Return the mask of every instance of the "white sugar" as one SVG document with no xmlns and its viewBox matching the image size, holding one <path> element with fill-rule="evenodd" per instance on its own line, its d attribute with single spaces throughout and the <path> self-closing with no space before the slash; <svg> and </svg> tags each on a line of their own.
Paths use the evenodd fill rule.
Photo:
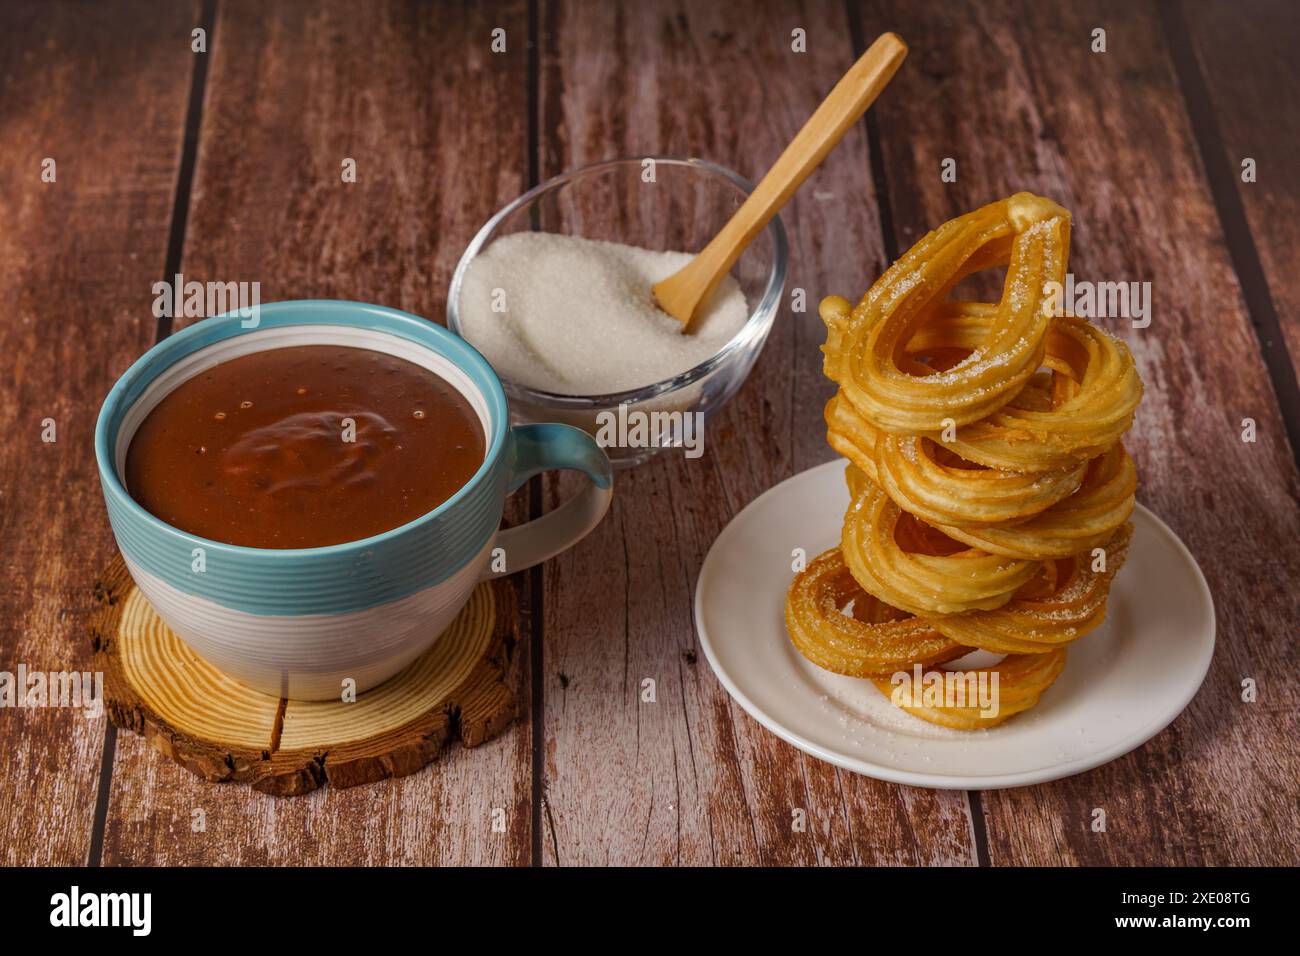
<svg viewBox="0 0 1300 956">
<path fill-rule="evenodd" d="M 607 393 L 650 385 L 685 372 L 717 353 L 745 325 L 749 310 L 736 279 L 728 275 L 687 334 L 655 304 L 650 287 L 690 262 L 690 253 L 653 251 L 621 244 L 543 232 L 520 232 L 498 239 L 472 261 L 464 280 L 459 305 L 462 335 L 481 351 L 504 378 L 541 390 L 574 395 Z"/>
</svg>

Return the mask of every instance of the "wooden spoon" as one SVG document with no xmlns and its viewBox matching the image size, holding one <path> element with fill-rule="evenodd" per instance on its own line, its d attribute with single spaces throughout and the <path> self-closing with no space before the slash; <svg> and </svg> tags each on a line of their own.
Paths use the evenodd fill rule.
<svg viewBox="0 0 1300 956">
<path fill-rule="evenodd" d="M 694 317 L 751 242 L 873 102 L 899 68 L 908 51 L 905 44 L 894 32 L 881 35 L 835 86 L 750 195 L 723 228 L 693 260 L 676 273 L 653 286 L 653 293 L 661 309 L 681 322 L 685 333 Z"/>
</svg>

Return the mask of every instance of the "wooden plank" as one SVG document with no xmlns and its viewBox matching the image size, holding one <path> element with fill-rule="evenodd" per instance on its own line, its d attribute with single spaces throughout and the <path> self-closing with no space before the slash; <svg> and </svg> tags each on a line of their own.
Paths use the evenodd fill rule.
<svg viewBox="0 0 1300 956">
<path fill-rule="evenodd" d="M 974 852 L 964 795 L 902 789 L 850 774 L 804 756 L 763 729 L 732 702 L 710 671 L 693 633 L 692 612 L 695 576 L 714 537 L 737 511 L 768 486 L 834 455 L 825 444 L 820 408 L 832 390 L 819 371 L 822 328 L 814 310 L 821 295 L 858 290 L 885 265 L 871 191 L 865 130 L 854 129 L 783 215 L 794 247 L 787 289 L 806 289 L 807 312 L 782 309 L 763 356 L 742 391 L 708 428 L 704 457 L 692 462 L 670 453 L 619 477 L 612 512 L 589 539 L 546 566 L 544 646 L 545 755 L 544 858 L 549 864 L 972 863 Z M 694 4 L 680 3 L 605 5 L 549 1 L 540 7 L 542 175 L 616 155 L 679 154 L 713 159 L 757 179 L 856 56 L 840 4 Z M 567 481 L 547 482 L 549 507 L 572 489 Z M 654 678 L 658 703 L 640 703 L 640 682 Z M 791 30 L 805 29 L 808 53 L 791 52 Z M 808 832 L 792 832 L 795 809 L 807 811 Z"/>
<path fill-rule="evenodd" d="M 189 77 L 189 13 L 182 3 L 159 9 L 147 2 L 96 8 L 9 2 L 0 11 L 0 142 L 0 293 L 7 305 L 0 326 L 0 381 L 5 382 L 0 427 L 10 439 L 0 446 L 0 538 L 4 543 L 0 615 L 0 671 L 89 671 L 92 651 L 84 628 L 94 577 L 113 550 L 96 474 L 92 437 L 100 404 L 115 379 L 152 340 L 151 285 L 161 274 L 185 111 L 186 86 L 175 77 Z M 80 709 L 0 710 L 0 747 L 7 769 L 0 781 L 0 864 L 85 864 L 90 846 L 106 718 L 88 719 Z M 56 442 L 42 442 L 43 418 L 54 419 Z M 42 160 L 54 159 L 55 182 L 42 182 Z"/>
<path fill-rule="evenodd" d="M 1294 106 L 1295 91 L 1300 88 L 1300 64 L 1294 54 L 1294 38 L 1300 34 L 1300 7 L 1285 0 L 1247 0 L 1235 3 L 1184 3 L 1180 6 L 1208 92 L 1228 174 L 1239 197 L 1295 373 L 1300 371 L 1300 286 L 1294 274 L 1295 249 L 1300 248 L 1300 195 L 1293 184 L 1300 146 L 1300 112 Z M 1242 181 L 1242 161 L 1249 158 L 1256 162 L 1256 180 L 1250 183 Z M 1271 335 L 1266 335 L 1265 345 L 1272 348 Z"/>
<path fill-rule="evenodd" d="M 1022 188 L 1044 193 L 1073 210 L 1075 225 L 1071 269 L 1079 278 L 1152 281 L 1153 315 L 1150 327 L 1139 331 L 1123 321 L 1103 322 L 1130 344 L 1148 389 L 1128 444 L 1140 468 L 1140 499 L 1169 523 L 1195 554 L 1215 596 L 1219 629 L 1216 657 L 1200 694 L 1170 728 L 1135 753 L 1085 775 L 1043 786 L 982 795 L 992 863 L 1174 864 L 1178 865 L 1296 863 L 1299 813 L 1294 797 L 1298 693 L 1291 675 L 1296 665 L 1294 579 L 1300 560 L 1296 475 L 1279 412 L 1221 235 L 1155 8 L 1118 2 L 1050 6 L 997 2 L 955 10 L 945 5 L 914 5 L 899 0 L 862 8 L 864 22 L 888 22 L 912 42 L 915 62 L 881 103 L 880 118 L 890 199 L 903 245 L 954 214 Z M 957 158 L 957 183 L 939 181 L 942 158 Z M 1091 30 L 1106 28 L 1108 53 L 1090 53 Z M 1241 681 L 1259 681 L 1259 703 L 1241 703 Z M 1241 420 L 1257 419 L 1259 442 L 1242 443 Z M 1108 832 L 1091 832 L 1094 807 L 1107 811 Z"/>
<path fill-rule="evenodd" d="M 342 0 L 324 4 L 220 3 L 182 269 L 189 280 L 260 281 L 263 300 L 333 296 L 392 305 L 441 321 L 451 270 L 476 228 L 499 206 L 523 190 L 527 166 L 526 69 L 527 8 L 519 1 L 492 9 L 419 7 L 397 2 L 359 6 Z M 394 782 L 282 800 L 197 781 L 125 733 L 119 740 L 105 844 L 105 862 L 128 864 L 226 863 L 427 864 L 525 863 L 530 859 L 532 820 L 527 651 L 517 653 L 522 718 L 500 738 L 470 752 L 453 747 L 429 769 Z M 507 29 L 507 53 L 490 53 L 491 30 Z M 357 182 L 342 182 L 343 159 L 356 160 Z M 202 810 L 207 829 L 194 832 L 195 810 Z"/>
</svg>

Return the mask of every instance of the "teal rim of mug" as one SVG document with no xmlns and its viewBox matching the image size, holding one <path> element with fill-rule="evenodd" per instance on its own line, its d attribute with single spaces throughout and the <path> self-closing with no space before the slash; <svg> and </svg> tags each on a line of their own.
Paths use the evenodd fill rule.
<svg viewBox="0 0 1300 956">
<path fill-rule="evenodd" d="M 241 327 L 247 317 L 234 312 L 205 319 L 155 344 L 120 377 L 106 397 L 96 424 L 95 451 L 101 483 L 112 511 L 141 526 L 151 534 L 175 540 L 188 554 L 195 548 L 245 562 L 289 561 L 293 559 L 328 559 L 332 566 L 341 559 L 371 557 L 376 548 L 437 522 L 480 490 L 480 486 L 497 474 L 510 432 L 507 401 L 498 377 L 484 357 L 468 342 L 434 323 L 413 314 L 374 304 L 336 300 L 292 300 L 261 304 L 256 328 Z M 483 463 L 467 483 L 446 501 L 412 521 L 370 537 L 316 548 L 264 549 L 219 542 L 178 529 L 147 511 L 129 495 L 117 470 L 115 452 L 119 431 L 126 415 L 156 377 L 184 357 L 227 339 L 267 329 L 297 325 L 334 325 L 375 331 L 422 345 L 444 356 L 464 371 L 481 394 L 487 406 L 492 431 Z M 238 602 L 238 609 L 258 614 L 336 613 L 381 604 L 421 588 L 409 586 L 374 600 L 360 600 L 351 587 L 343 586 L 335 599 L 313 597 L 302 606 L 286 593 L 284 603 L 251 595 Z M 180 576 L 164 573 L 163 579 L 183 592 L 231 606 L 232 602 L 190 587 L 180 587 Z M 496 521 L 483 538 L 449 562 L 462 558 L 459 567 L 473 558 L 496 530 Z M 434 586 L 450 574 L 444 574 L 419 586 Z M 127 558 L 138 563 L 141 557 L 123 551 Z M 157 568 L 144 568 L 157 576 Z"/>
</svg>

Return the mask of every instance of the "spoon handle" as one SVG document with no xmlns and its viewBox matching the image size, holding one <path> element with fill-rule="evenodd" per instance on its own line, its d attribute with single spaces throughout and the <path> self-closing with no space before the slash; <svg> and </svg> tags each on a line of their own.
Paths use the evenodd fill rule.
<svg viewBox="0 0 1300 956">
<path fill-rule="evenodd" d="M 677 273 L 653 287 L 660 307 L 683 323 L 683 332 L 688 330 L 691 321 L 746 248 L 867 109 L 896 72 L 907 53 L 907 46 L 893 32 L 882 34 L 840 80 L 729 221 L 692 261 Z"/>
</svg>

